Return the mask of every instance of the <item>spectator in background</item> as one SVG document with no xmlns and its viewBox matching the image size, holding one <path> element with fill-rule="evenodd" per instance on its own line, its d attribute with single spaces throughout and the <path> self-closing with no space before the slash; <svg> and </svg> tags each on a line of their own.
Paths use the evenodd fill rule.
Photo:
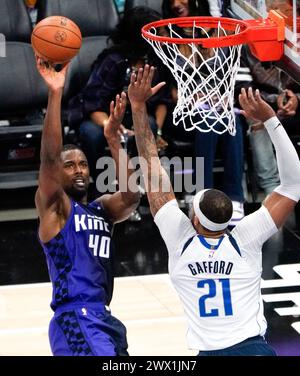
<svg viewBox="0 0 300 376">
<path fill-rule="evenodd" d="M 272 106 L 282 123 L 288 134 L 300 134 L 300 110 L 299 106 L 300 92 L 300 87 L 289 75 L 279 68 L 272 62 L 261 62 L 251 54 L 249 48 L 245 46 L 243 49 L 242 58 L 243 64 L 249 68 L 253 80 L 251 84 L 254 88 L 259 88 L 263 99 Z"/>
<path fill-rule="evenodd" d="M 28 8 L 34 8 L 37 2 L 37 0 L 24 0 L 24 1 Z"/>
<path fill-rule="evenodd" d="M 156 72 L 155 82 L 164 81 L 164 68 L 150 46 L 141 36 L 141 27 L 147 23 L 161 19 L 159 13 L 147 7 L 135 7 L 126 12 L 114 31 L 109 38 L 110 46 L 100 53 L 93 65 L 91 75 L 85 88 L 76 97 L 72 98 L 69 104 L 69 120 L 70 126 L 78 130 L 81 145 L 88 159 L 93 179 L 96 182 L 96 163 L 99 157 L 103 156 L 106 143 L 104 135 L 104 127 L 108 119 L 110 102 L 122 91 L 126 92 L 129 84 L 131 72 L 141 67 L 146 63 L 150 63 L 156 66 L 160 65 Z M 147 107 L 153 132 L 157 137 L 158 147 L 165 147 L 166 143 L 161 136 L 161 132 L 166 116 L 168 99 L 167 88 L 149 100 Z M 131 129 L 132 119 L 130 105 L 128 104 L 122 126 L 123 136 L 129 136 L 127 148 L 134 155 L 136 148 Z"/>
<path fill-rule="evenodd" d="M 208 0 L 209 5 L 210 15 L 214 17 L 221 17 L 222 15 L 222 11 L 223 1 L 221 0 Z"/>
<path fill-rule="evenodd" d="M 121 13 L 124 11 L 125 0 L 114 0 L 115 3 L 118 9 L 118 12 Z"/>
<path fill-rule="evenodd" d="M 248 84 L 252 86 L 254 89 L 258 88 L 263 99 L 272 106 L 285 129 L 289 135 L 300 134 L 300 110 L 299 106 L 300 92 L 300 86 L 294 81 L 283 71 L 278 68 L 271 62 L 261 62 L 252 55 L 248 47 L 244 46 L 242 52 L 242 65 L 249 69 L 251 80 Z M 253 151 L 253 160 L 254 168 L 260 188 L 263 189 L 266 195 L 272 192 L 279 182 L 279 176 L 273 147 L 266 130 L 264 126 L 261 122 L 256 122 L 246 119 L 250 127 L 249 134 L 251 147 Z"/>
<path fill-rule="evenodd" d="M 229 196 L 233 203 L 233 214 L 231 222 L 232 226 L 244 217 L 244 206 L 243 208 L 244 197 L 242 184 L 244 160 L 243 155 L 243 137 L 242 126 L 239 118 L 237 118 L 236 131 L 236 135 L 232 136 L 227 132 L 221 135 L 217 134 L 212 131 L 206 133 L 198 131 L 194 132 L 195 144 L 195 151 L 196 157 L 204 157 L 204 188 L 209 188 L 214 187 L 213 174 L 213 168 L 215 157 L 217 144 L 219 141 L 222 145 L 223 163 L 224 164 L 223 191 Z M 222 4 L 217 1 L 178 0 L 164 0 L 162 6 L 163 14 L 164 18 L 168 18 L 192 16 L 221 16 L 221 10 Z M 177 101 L 176 96 L 177 88 L 172 90 L 174 101 Z M 185 54 L 182 48 L 182 53 Z"/>
<path fill-rule="evenodd" d="M 196 16 L 200 14 L 204 14 L 209 15 L 209 8 L 208 3 L 206 0 L 199 2 L 196 0 L 163 0 L 162 7 L 163 17 L 166 18 L 183 17 L 192 16 Z"/>
<path fill-rule="evenodd" d="M 37 3 L 38 0 L 24 0 L 24 1 L 26 5 L 31 19 L 32 25 L 34 27 L 36 23 L 37 19 L 37 11 L 36 7 Z"/>
<path fill-rule="evenodd" d="M 218 17 L 222 16 L 222 4 L 221 0 L 163 0 L 162 7 L 163 14 L 164 18 L 182 17 L 193 16 L 211 16 Z"/>
</svg>

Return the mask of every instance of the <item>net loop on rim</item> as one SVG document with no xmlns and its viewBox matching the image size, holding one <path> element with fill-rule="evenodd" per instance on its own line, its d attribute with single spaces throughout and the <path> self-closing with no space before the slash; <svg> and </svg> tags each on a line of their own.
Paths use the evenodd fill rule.
<svg viewBox="0 0 300 376">
<path fill-rule="evenodd" d="M 203 132 L 213 132 L 221 134 L 227 131 L 232 135 L 236 134 L 235 123 L 234 90 L 236 77 L 239 69 L 242 43 L 258 41 L 258 46 L 261 47 L 260 42 L 267 38 L 277 44 L 282 35 L 282 27 L 279 33 L 277 24 L 272 20 L 267 19 L 267 24 L 256 20 L 244 21 L 225 18 L 203 17 L 185 17 L 181 18 L 161 20 L 144 26 L 142 30 L 143 37 L 150 43 L 158 56 L 170 70 L 177 83 L 178 99 L 173 115 L 174 125 L 182 124 L 187 132 L 196 129 Z M 268 38 L 266 29 L 263 37 L 261 30 L 268 28 Z"/>
</svg>

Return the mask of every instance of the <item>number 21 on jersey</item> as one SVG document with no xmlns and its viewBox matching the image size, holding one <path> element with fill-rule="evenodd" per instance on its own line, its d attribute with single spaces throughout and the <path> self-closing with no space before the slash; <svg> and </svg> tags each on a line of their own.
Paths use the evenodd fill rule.
<svg viewBox="0 0 300 376">
<path fill-rule="evenodd" d="M 198 288 L 208 288 L 208 293 L 203 295 L 199 299 L 199 309 L 200 317 L 208 317 L 219 316 L 219 309 L 213 308 L 209 310 L 207 307 L 207 303 L 210 302 L 212 305 L 214 302 L 218 304 L 221 300 L 224 307 L 225 316 L 229 316 L 233 315 L 232 305 L 231 300 L 230 283 L 230 279 L 219 279 L 215 280 L 211 279 L 207 279 L 205 280 L 200 280 L 197 285 Z M 220 284 L 221 290 L 217 292 L 217 284 Z"/>
</svg>

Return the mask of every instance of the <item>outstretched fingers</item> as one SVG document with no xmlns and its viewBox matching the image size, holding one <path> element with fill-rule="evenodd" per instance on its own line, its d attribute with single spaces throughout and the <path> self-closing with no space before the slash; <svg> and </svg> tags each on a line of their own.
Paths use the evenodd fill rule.
<svg viewBox="0 0 300 376">
<path fill-rule="evenodd" d="M 151 68 L 147 63 L 143 68 L 139 68 L 137 73 L 134 77 L 134 75 L 131 76 L 132 80 L 131 83 L 135 83 L 135 85 L 142 86 L 146 84 L 147 85 L 151 86 L 151 83 L 154 75 L 155 69 L 155 68 L 151 66 Z"/>
<path fill-rule="evenodd" d="M 46 68 L 47 68 L 45 62 L 37 55 L 35 55 L 36 65 L 39 72 L 45 72 Z"/>
<path fill-rule="evenodd" d="M 110 102 L 110 115 L 113 115 L 114 113 L 115 104 L 113 100 Z"/>
<path fill-rule="evenodd" d="M 125 92 L 122 92 L 121 95 L 117 95 L 116 100 L 116 110 L 118 115 L 122 115 L 125 110 L 127 102 L 126 96 Z"/>
<path fill-rule="evenodd" d="M 243 110 L 247 110 L 246 109 L 248 106 L 248 100 L 246 91 L 243 87 L 241 90 L 241 93 L 239 95 L 239 102 Z"/>
<path fill-rule="evenodd" d="M 257 88 L 255 91 L 255 94 L 254 94 L 256 102 L 260 105 L 264 102 L 260 94 L 259 88 L 258 90 Z"/>
<path fill-rule="evenodd" d="M 159 83 L 152 88 L 151 86 L 152 82 L 155 72 L 155 67 L 146 64 L 144 68 L 139 68 L 137 73 L 131 75 L 130 84 L 128 90 L 128 96 L 132 105 L 134 103 L 139 103 L 147 101 L 150 97 L 158 92 L 166 83 L 164 82 Z"/>
<path fill-rule="evenodd" d="M 49 61 L 45 60 L 39 56 L 35 54 L 35 58 L 38 69 L 41 70 L 55 71 L 54 67 Z"/>
<path fill-rule="evenodd" d="M 241 93 L 239 96 L 239 101 L 242 108 L 247 113 L 254 111 L 257 106 L 258 101 L 261 101 L 261 98 L 257 89 L 254 96 L 253 91 L 251 87 L 249 89 L 248 87 L 248 92 L 243 88 L 241 89 Z"/>
<path fill-rule="evenodd" d="M 153 66 L 146 65 L 145 68 L 146 69 L 147 67 L 146 74 L 146 82 L 150 85 L 151 85 L 154 75 L 155 71 L 155 67 Z"/>
<path fill-rule="evenodd" d="M 241 89 L 241 93 L 239 96 L 239 101 L 242 108 L 243 109 L 242 114 L 253 119 L 258 121 L 263 122 L 276 115 L 272 107 L 263 100 L 258 89 L 257 89 L 254 94 L 252 88 L 249 88 L 247 92 L 245 89 Z"/>
<path fill-rule="evenodd" d="M 127 101 L 127 96 L 125 92 L 122 92 L 121 95 L 120 99 L 120 103 L 121 103 L 123 107 L 126 107 Z"/>
<path fill-rule="evenodd" d="M 151 84 L 153 80 L 156 68 L 153 66 L 150 67 L 147 63 L 144 68 L 143 79 L 143 83 L 145 83 L 147 87 L 149 87 L 151 88 Z M 151 93 L 153 95 L 157 93 L 166 83 L 167 82 L 161 82 L 159 83 L 151 89 Z"/>
<path fill-rule="evenodd" d="M 142 82 L 144 74 L 144 70 L 143 68 L 139 68 L 138 71 L 137 75 L 136 84 L 140 85 Z"/>
<path fill-rule="evenodd" d="M 121 122 L 125 111 L 127 102 L 126 95 L 123 91 L 121 94 L 122 95 L 116 95 L 116 97 L 115 101 L 111 101 L 110 106 L 110 115 L 112 119 L 118 122 Z"/>
<path fill-rule="evenodd" d="M 137 76 L 134 72 L 133 72 L 130 77 L 130 84 L 132 85 L 136 82 Z"/>
<path fill-rule="evenodd" d="M 166 82 L 162 82 L 158 83 L 155 87 L 152 88 L 152 95 L 155 95 L 162 87 L 166 85 Z"/>
<path fill-rule="evenodd" d="M 248 90 L 248 100 L 250 104 L 250 105 L 254 105 L 256 102 L 253 92 L 253 91 L 252 87 L 249 87 Z"/>
</svg>

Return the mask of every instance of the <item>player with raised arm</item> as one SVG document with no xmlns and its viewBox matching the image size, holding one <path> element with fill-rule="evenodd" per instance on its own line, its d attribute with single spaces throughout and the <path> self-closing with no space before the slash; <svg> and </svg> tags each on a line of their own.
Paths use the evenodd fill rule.
<svg viewBox="0 0 300 376">
<path fill-rule="evenodd" d="M 47 85 L 49 90 L 48 106 L 43 128 L 41 144 L 41 162 L 39 174 L 39 186 L 35 197 L 39 220 L 39 238 L 46 255 L 49 273 L 53 287 L 53 293 L 51 305 L 54 315 L 50 323 L 49 334 L 51 349 L 54 355 L 128 355 L 127 350 L 126 329 L 122 323 L 111 315 L 108 306 L 111 300 L 113 291 L 113 257 L 114 249 L 111 236 L 113 224 L 126 219 L 139 203 L 138 189 L 134 192 L 124 189 L 111 195 L 104 195 L 91 203 L 87 203 L 87 191 L 89 183 L 89 169 L 86 156 L 76 145 L 63 146 L 61 120 L 61 102 L 67 69 L 66 65 L 59 73 L 37 58 L 37 69 Z M 105 130 L 105 134 L 117 167 L 127 171 L 129 178 L 133 170 L 128 167 L 127 155 L 122 149 L 118 132 L 124 115 L 126 104 L 126 94 L 116 97 L 116 103 L 112 102 L 110 108 L 110 115 Z"/>
<path fill-rule="evenodd" d="M 232 213 L 232 202 L 223 192 L 213 189 L 208 189 L 198 192 L 193 199 L 193 207 L 189 218 L 180 210 L 171 187 L 168 192 L 159 188 L 169 183 L 169 178 L 161 166 L 158 156 L 155 141 L 150 129 L 145 103 L 149 97 L 158 91 L 164 83 L 151 87 L 154 67 L 145 66 L 144 70 L 140 69 L 137 75 L 132 75 L 128 93 L 132 108 L 134 128 L 143 173 L 147 180 L 146 188 L 152 214 L 168 249 L 169 257 L 169 274 L 181 300 L 187 317 L 188 327 L 187 339 L 189 348 L 198 350 L 200 355 L 277 355 L 264 338 L 267 326 L 263 311 L 263 304 L 260 288 L 262 268 L 262 247 L 264 242 L 278 231 L 294 208 L 300 197 L 300 163 L 296 152 L 284 129 L 270 106 L 263 101 L 258 92 L 241 90 L 240 102 L 245 114 L 263 122 L 275 147 L 281 184 L 263 203 L 260 209 L 242 219 L 230 234 L 227 229 Z M 149 187 L 151 179 L 158 184 Z"/>
</svg>

